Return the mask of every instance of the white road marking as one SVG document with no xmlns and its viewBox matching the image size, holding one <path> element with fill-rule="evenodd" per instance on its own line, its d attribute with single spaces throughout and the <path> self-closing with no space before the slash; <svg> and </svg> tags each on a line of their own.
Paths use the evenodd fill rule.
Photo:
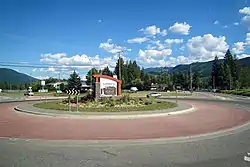
<svg viewBox="0 0 250 167">
<path fill-rule="evenodd" d="M 247 156 L 244 156 L 244 160 L 248 162 L 250 162 L 250 153 L 247 153 Z"/>
</svg>

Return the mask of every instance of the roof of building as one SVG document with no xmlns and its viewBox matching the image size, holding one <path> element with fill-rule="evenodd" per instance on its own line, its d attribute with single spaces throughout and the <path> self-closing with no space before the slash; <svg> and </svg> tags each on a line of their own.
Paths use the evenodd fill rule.
<svg viewBox="0 0 250 167">
<path fill-rule="evenodd" d="M 98 74 L 94 74 L 96 75 L 92 75 L 96 78 L 104 78 L 109 79 L 115 81 L 119 83 L 123 83 L 121 82 L 123 81 L 116 78 L 106 75 Z"/>
</svg>

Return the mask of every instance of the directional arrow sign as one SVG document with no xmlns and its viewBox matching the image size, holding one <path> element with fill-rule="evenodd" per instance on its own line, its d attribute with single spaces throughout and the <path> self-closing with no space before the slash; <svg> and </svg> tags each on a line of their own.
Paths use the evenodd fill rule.
<svg viewBox="0 0 250 167">
<path fill-rule="evenodd" d="M 66 90 L 66 93 L 70 95 L 79 95 L 80 94 L 80 90 L 72 89 L 73 90 L 68 89 L 70 90 Z"/>
</svg>

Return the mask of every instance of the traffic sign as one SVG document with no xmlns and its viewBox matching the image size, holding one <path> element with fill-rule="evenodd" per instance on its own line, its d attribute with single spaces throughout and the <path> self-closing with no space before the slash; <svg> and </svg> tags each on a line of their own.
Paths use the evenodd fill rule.
<svg viewBox="0 0 250 167">
<path fill-rule="evenodd" d="M 73 89 L 70 89 L 66 90 L 66 93 L 69 95 L 79 95 L 80 94 L 80 90 Z"/>
</svg>

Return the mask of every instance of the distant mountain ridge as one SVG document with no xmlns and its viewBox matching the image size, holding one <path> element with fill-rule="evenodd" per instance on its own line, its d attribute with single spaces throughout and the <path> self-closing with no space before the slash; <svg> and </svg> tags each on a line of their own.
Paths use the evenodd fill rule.
<svg viewBox="0 0 250 167">
<path fill-rule="evenodd" d="M 201 72 L 201 73 L 203 77 L 208 77 L 211 73 L 212 69 L 212 65 L 213 61 L 210 61 L 206 62 L 199 62 L 193 63 L 191 64 L 192 70 L 192 72 Z M 177 72 L 181 72 L 188 73 L 190 68 L 190 64 L 183 64 L 173 67 L 163 67 L 169 69 L 168 72 L 170 73 Z M 240 67 L 250 67 L 250 57 L 248 57 L 246 58 L 240 59 L 236 62 L 238 63 Z M 156 75 L 161 73 L 162 72 L 162 68 L 160 67 L 157 67 L 153 68 L 146 68 L 145 71 L 146 72 L 150 74 Z M 223 60 L 224 59 L 220 59 L 219 62 L 222 62 Z"/>
<path fill-rule="evenodd" d="M 13 84 L 21 84 L 37 81 L 39 80 L 35 78 L 22 73 L 20 73 L 12 69 L 4 68 L 0 68 L 0 82 L 5 82 Z"/>
</svg>

